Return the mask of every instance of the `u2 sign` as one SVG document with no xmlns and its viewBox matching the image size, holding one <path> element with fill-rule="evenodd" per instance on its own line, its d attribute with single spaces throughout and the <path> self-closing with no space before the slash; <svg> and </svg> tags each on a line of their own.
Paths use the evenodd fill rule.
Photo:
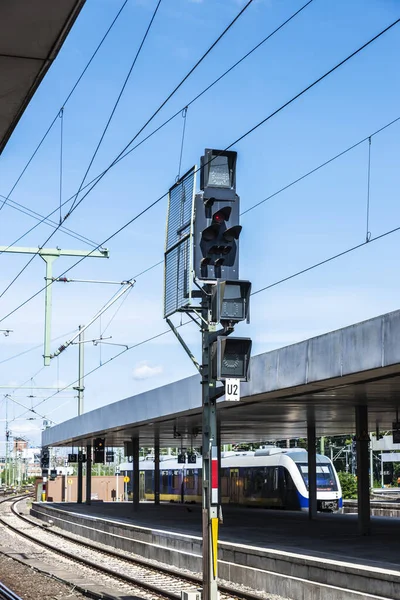
<svg viewBox="0 0 400 600">
<path fill-rule="evenodd" d="M 240 380 L 235 378 L 227 378 L 225 381 L 225 401 L 240 401 Z"/>
</svg>

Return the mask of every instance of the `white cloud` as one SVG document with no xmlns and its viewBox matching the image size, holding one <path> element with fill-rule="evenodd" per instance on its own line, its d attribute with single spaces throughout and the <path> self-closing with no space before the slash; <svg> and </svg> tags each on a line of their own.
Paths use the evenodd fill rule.
<svg viewBox="0 0 400 600">
<path fill-rule="evenodd" d="M 146 361 L 141 361 L 137 363 L 133 370 L 133 379 L 138 380 L 142 380 L 151 378 L 161 374 L 163 372 L 163 368 L 161 365 L 157 366 L 152 366 Z"/>
</svg>

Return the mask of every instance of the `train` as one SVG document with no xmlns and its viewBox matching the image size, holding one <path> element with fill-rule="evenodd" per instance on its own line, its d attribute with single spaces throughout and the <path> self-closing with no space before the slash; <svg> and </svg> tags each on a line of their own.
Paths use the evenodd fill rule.
<svg viewBox="0 0 400 600">
<path fill-rule="evenodd" d="M 223 503 L 291 510 L 307 511 L 309 506 L 308 491 L 308 451 L 298 448 L 284 449 L 273 447 L 265 447 L 255 451 L 221 453 L 220 486 L 220 499 Z M 160 500 L 166 502 L 201 503 L 202 477 L 202 459 L 197 455 L 195 464 L 179 464 L 176 456 L 160 456 Z M 316 454 L 317 468 L 317 510 L 321 512 L 343 512 L 343 505 L 341 487 L 334 465 L 327 456 Z M 150 455 L 139 461 L 140 485 L 140 500 L 154 500 L 154 456 Z M 120 467 L 121 474 L 130 475 L 127 493 L 132 493 L 132 463 L 122 463 Z"/>
</svg>

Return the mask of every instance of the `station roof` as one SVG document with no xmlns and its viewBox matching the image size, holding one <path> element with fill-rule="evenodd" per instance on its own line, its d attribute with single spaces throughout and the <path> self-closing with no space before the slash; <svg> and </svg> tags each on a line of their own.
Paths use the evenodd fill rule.
<svg viewBox="0 0 400 600">
<path fill-rule="evenodd" d="M 347 434 L 355 430 L 355 406 L 361 404 L 368 405 L 369 429 L 374 430 L 377 425 L 383 430 L 392 429 L 400 396 L 400 311 L 396 311 L 289 346 L 253 357 L 251 361 L 251 381 L 242 385 L 242 399 L 238 402 L 226 402 L 223 397 L 218 403 L 218 417 L 221 424 L 221 443 L 231 443 L 301 437 L 307 436 L 307 419 L 315 419 L 317 435 Z M 87 445 L 95 436 L 105 437 L 107 446 L 118 446 L 138 435 L 142 446 L 153 447 L 155 429 L 160 431 L 160 444 L 165 447 L 180 446 L 182 438 L 184 447 L 201 445 L 201 394 L 200 377 L 196 375 L 122 400 L 87 413 L 46 430 L 42 434 L 42 444 L 52 446 Z M 198 439 L 193 438 L 193 432 L 198 433 Z"/>
<path fill-rule="evenodd" d="M 86 0 L 1 0 L 0 5 L 0 153 L 1 153 L 29 102 L 59 51 L 69 31 Z"/>
</svg>

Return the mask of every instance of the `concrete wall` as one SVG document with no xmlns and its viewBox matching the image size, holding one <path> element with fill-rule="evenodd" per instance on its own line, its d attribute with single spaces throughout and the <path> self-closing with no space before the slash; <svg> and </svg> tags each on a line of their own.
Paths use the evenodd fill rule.
<svg viewBox="0 0 400 600">
<path fill-rule="evenodd" d="M 397 572 L 333 560 L 278 550 L 260 548 L 226 542 L 219 542 L 218 565 L 219 578 L 229 582 L 239 583 L 257 590 L 263 590 L 296 600 L 400 600 L 400 576 Z M 202 565 L 202 538 L 193 536 L 142 527 L 102 518 L 69 513 L 46 504 L 34 503 L 31 510 L 32 515 L 45 521 L 51 519 L 56 527 L 60 527 L 74 535 L 82 536 L 96 543 L 102 543 L 117 549 L 133 553 L 145 559 L 157 560 L 169 566 L 201 573 Z"/>
<path fill-rule="evenodd" d="M 61 501 L 73 502 L 77 501 L 77 476 L 59 476 L 53 481 L 48 481 L 48 489 L 47 496 L 55 502 L 63 502 Z M 111 490 L 117 490 L 117 476 L 92 476 L 91 498 L 97 500 L 107 501 L 112 501 Z M 124 487 L 123 477 L 119 477 L 118 488 L 118 495 L 121 501 L 123 499 Z M 84 476 L 83 481 L 83 501 L 86 501 L 86 480 Z"/>
</svg>

